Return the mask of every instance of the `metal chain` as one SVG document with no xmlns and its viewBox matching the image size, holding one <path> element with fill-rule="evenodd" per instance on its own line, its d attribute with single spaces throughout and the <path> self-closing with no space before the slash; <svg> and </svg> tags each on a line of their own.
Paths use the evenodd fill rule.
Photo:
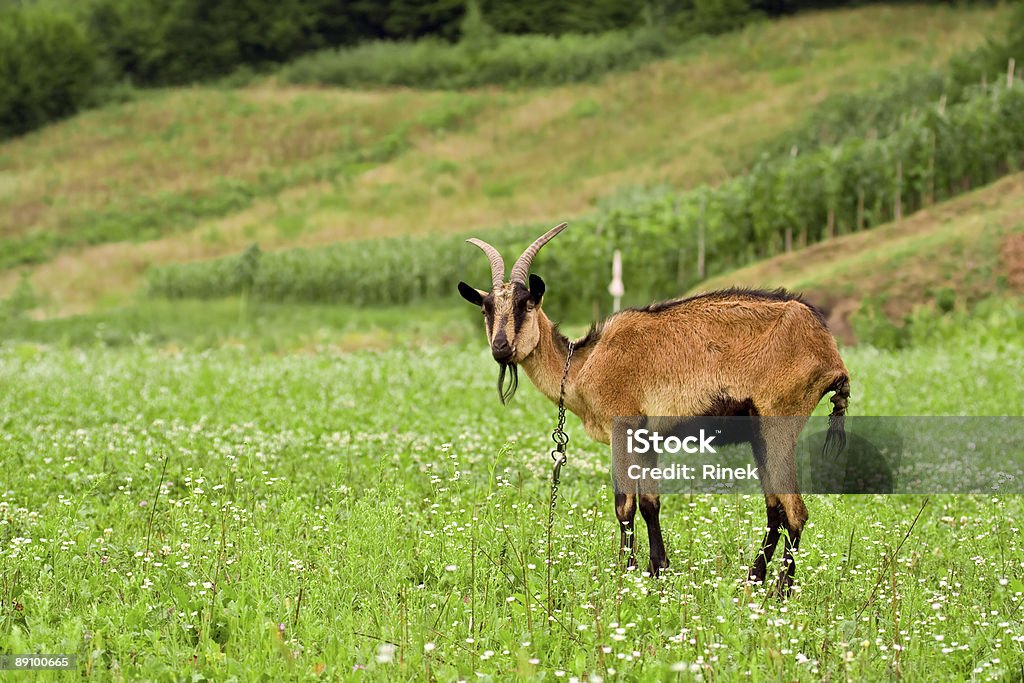
<svg viewBox="0 0 1024 683">
<path fill-rule="evenodd" d="M 557 424 L 551 436 L 556 446 L 551 451 L 551 456 L 554 461 L 552 473 L 552 481 L 549 520 L 549 529 L 551 525 L 550 520 L 555 508 L 560 477 L 561 468 L 567 462 L 566 447 L 569 440 L 568 434 L 564 431 L 565 419 L 565 388 L 570 367 L 570 364 L 574 349 L 574 343 L 569 341 L 559 395 Z"/>
<path fill-rule="evenodd" d="M 553 616 L 552 577 L 552 531 L 559 484 L 561 467 L 567 462 L 566 449 L 569 438 L 564 430 L 565 420 L 565 388 L 569 371 L 571 358 L 574 350 L 574 343 L 569 341 L 559 395 L 557 424 L 551 436 L 556 446 L 551 450 L 551 456 L 554 461 L 551 482 L 551 488 L 547 527 L 547 583 L 549 628 L 550 630 Z"/>
</svg>

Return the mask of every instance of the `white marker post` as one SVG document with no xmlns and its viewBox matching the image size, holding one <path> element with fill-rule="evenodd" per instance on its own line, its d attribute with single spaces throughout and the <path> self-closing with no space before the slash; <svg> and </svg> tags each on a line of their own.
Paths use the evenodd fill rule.
<svg viewBox="0 0 1024 683">
<path fill-rule="evenodd" d="M 615 250 L 613 256 L 612 273 L 612 280 L 608 288 L 609 292 L 613 297 L 613 311 L 616 312 L 620 310 L 621 304 L 621 298 L 624 293 L 624 286 L 622 280 L 622 267 L 621 254 L 620 250 Z"/>
</svg>

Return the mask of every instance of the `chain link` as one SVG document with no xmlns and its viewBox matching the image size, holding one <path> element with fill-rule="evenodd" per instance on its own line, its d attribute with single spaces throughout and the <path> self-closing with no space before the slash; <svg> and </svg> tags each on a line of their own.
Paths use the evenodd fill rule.
<svg viewBox="0 0 1024 683">
<path fill-rule="evenodd" d="M 560 470 L 567 461 L 566 448 L 569 439 L 567 434 L 564 430 L 565 420 L 565 389 L 574 347 L 573 342 L 569 341 L 559 395 L 557 424 L 551 436 L 556 446 L 551 450 L 551 456 L 554 461 L 552 472 L 550 500 L 547 527 L 547 581 L 549 628 L 550 630 L 553 617 L 552 578 L 552 531 L 560 478 Z"/>
<path fill-rule="evenodd" d="M 551 436 L 555 446 L 551 451 L 551 456 L 554 462 L 552 473 L 552 481 L 549 520 L 549 530 L 556 503 L 561 467 L 567 463 L 566 448 L 569 439 L 568 434 L 564 431 L 565 419 L 565 389 L 571 361 L 574 349 L 574 343 L 569 340 L 559 395 L 557 424 Z"/>
</svg>

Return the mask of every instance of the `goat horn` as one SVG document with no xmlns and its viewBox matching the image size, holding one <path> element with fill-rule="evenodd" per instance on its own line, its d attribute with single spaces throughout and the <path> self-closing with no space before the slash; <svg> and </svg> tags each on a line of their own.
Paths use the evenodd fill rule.
<svg viewBox="0 0 1024 683">
<path fill-rule="evenodd" d="M 510 282 L 519 282 L 525 284 L 527 280 L 529 269 L 534 258 L 541 248 L 549 241 L 567 227 L 567 223 L 563 222 L 550 230 L 533 242 L 523 253 L 516 262 L 511 270 L 509 278 Z"/>
<path fill-rule="evenodd" d="M 492 246 L 485 242 L 476 238 L 467 239 L 467 242 L 480 248 L 487 256 L 490 262 L 492 282 L 492 288 L 497 288 L 503 285 L 505 268 L 503 259 L 499 252 Z"/>
</svg>

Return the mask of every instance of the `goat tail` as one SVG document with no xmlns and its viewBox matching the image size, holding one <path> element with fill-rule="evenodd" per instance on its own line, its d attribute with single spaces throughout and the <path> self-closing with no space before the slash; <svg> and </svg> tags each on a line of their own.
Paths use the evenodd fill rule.
<svg viewBox="0 0 1024 683">
<path fill-rule="evenodd" d="M 825 457 L 835 458 L 842 454 L 846 447 L 847 439 L 845 431 L 845 415 L 847 410 L 850 391 L 849 377 L 845 374 L 841 374 L 823 393 L 834 392 L 831 401 L 833 408 L 829 418 L 829 424 L 822 452 Z"/>
</svg>

